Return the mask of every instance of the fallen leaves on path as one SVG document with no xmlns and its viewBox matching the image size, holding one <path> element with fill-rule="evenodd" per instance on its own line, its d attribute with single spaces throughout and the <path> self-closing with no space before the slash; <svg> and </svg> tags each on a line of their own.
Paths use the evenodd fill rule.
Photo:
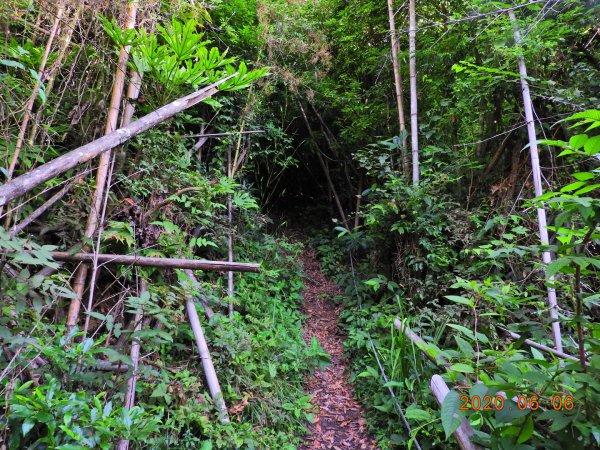
<svg viewBox="0 0 600 450">
<path fill-rule="evenodd" d="M 307 380 L 306 387 L 312 398 L 311 403 L 315 406 L 316 412 L 314 423 L 309 426 L 309 434 L 300 448 L 304 450 L 321 449 L 378 449 L 374 439 L 368 434 L 362 407 L 354 398 L 352 387 L 345 374 L 346 362 L 343 350 L 343 338 L 336 324 L 340 309 L 330 298 L 341 293 L 341 289 L 324 276 L 314 250 L 308 248 L 301 257 L 306 277 L 304 293 L 304 309 L 308 317 L 304 324 L 304 340 L 309 343 L 314 336 L 325 351 L 329 353 L 332 364 L 321 370 L 317 370 L 314 375 Z"/>
</svg>

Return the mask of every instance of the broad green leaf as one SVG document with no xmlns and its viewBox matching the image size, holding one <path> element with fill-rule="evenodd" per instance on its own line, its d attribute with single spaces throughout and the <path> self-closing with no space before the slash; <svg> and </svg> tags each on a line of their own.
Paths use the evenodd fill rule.
<svg viewBox="0 0 600 450">
<path fill-rule="evenodd" d="M 445 297 L 450 300 L 454 302 L 470 306 L 470 307 L 474 307 L 474 304 L 473 299 L 468 299 L 464 297 L 461 296 L 447 295 Z"/>
<path fill-rule="evenodd" d="M 460 426 L 461 420 L 459 413 L 460 402 L 459 395 L 456 391 L 450 390 L 442 402 L 441 411 L 441 420 L 447 440 L 455 430 Z"/>
<path fill-rule="evenodd" d="M 521 444 L 525 442 L 530 439 L 533 433 L 533 420 L 531 415 L 529 415 L 521 429 L 517 442 Z"/>
<path fill-rule="evenodd" d="M 431 415 L 426 410 L 419 409 L 416 405 L 412 404 L 405 410 L 405 417 L 408 419 L 412 419 L 420 421 L 431 421 Z"/>
<path fill-rule="evenodd" d="M 590 156 L 595 155 L 600 152 L 600 135 L 599 135 L 588 139 L 585 143 L 584 148 L 585 152 Z"/>
<path fill-rule="evenodd" d="M 456 363 L 458 364 L 454 364 L 449 367 L 449 370 L 457 372 L 466 373 L 474 373 L 474 368 L 469 365 L 462 363 Z"/>
<path fill-rule="evenodd" d="M 572 175 L 574 178 L 580 181 L 586 181 L 591 179 L 595 177 L 595 176 L 593 173 L 589 172 L 577 172 Z"/>
<path fill-rule="evenodd" d="M 585 134 L 580 134 L 578 135 L 572 136 L 569 141 L 569 146 L 573 149 L 577 150 L 583 147 L 585 143 L 588 139 L 588 136 Z"/>
</svg>

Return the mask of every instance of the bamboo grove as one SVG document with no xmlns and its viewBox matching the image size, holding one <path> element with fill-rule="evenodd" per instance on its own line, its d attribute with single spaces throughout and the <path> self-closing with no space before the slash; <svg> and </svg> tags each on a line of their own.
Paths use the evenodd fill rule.
<svg viewBox="0 0 600 450">
<path fill-rule="evenodd" d="M 322 301 L 334 304 L 347 362 L 347 381 L 364 410 L 366 425 L 378 448 L 592 449 L 600 445 L 600 337 L 598 299 L 600 188 L 600 35 L 598 2 L 567 0 L 494 1 L 366 0 L 162 0 L 40 1 L 9 0 L 0 5 L 0 345 L 0 441 L 5 448 L 257 448 L 318 448 L 310 434 L 328 432 L 316 394 L 309 389 L 315 373 L 336 362 L 317 338 L 303 338 L 303 325 L 312 319 L 302 294 L 319 288 L 301 269 L 308 249 L 318 255 L 324 274 L 342 289 L 321 293 Z M 358 443 L 330 442 L 331 448 L 357 448 Z M 348 426 L 359 418 L 339 417 Z"/>
</svg>

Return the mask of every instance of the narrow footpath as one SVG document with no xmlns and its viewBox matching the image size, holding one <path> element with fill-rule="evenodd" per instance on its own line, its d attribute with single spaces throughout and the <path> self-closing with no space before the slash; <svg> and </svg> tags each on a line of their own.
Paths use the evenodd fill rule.
<svg viewBox="0 0 600 450">
<path fill-rule="evenodd" d="M 364 418 L 364 411 L 360 404 L 355 400 L 352 387 L 346 373 L 346 362 L 343 350 L 343 338 L 336 324 L 340 309 L 330 298 L 341 293 L 341 289 L 323 275 L 315 250 L 306 249 L 301 258 L 305 274 L 304 307 L 307 318 L 304 324 L 304 339 L 308 343 L 315 336 L 323 349 L 329 353 L 332 363 L 323 370 L 318 370 L 306 383 L 307 390 L 312 396 L 312 403 L 316 408 L 315 421 L 309 427 L 309 433 L 301 450 L 320 449 L 378 449 L 375 441 L 368 433 Z"/>
</svg>

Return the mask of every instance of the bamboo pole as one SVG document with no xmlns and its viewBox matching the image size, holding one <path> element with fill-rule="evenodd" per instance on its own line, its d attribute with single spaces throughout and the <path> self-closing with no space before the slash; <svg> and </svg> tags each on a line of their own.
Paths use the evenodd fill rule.
<svg viewBox="0 0 600 450">
<path fill-rule="evenodd" d="M 134 337 L 130 351 L 130 355 L 132 362 L 132 373 L 130 378 L 128 381 L 128 387 L 125 397 L 124 408 L 129 411 L 135 404 L 135 394 L 138 366 L 139 368 L 140 343 L 138 339 Z M 135 322 L 134 332 L 140 331 L 142 327 L 143 314 L 137 313 L 134 318 Z M 122 439 L 117 446 L 117 450 L 127 450 L 129 447 L 129 440 Z M 140 286 L 139 293 L 141 297 L 147 290 L 146 280 L 140 279 Z"/>
<path fill-rule="evenodd" d="M 252 263 L 230 262 L 222 261 L 202 260 L 175 258 L 146 257 L 135 255 L 105 254 L 83 253 L 79 253 L 71 254 L 67 252 L 51 252 L 52 256 L 56 261 L 69 262 L 75 262 L 92 263 L 96 257 L 99 264 L 114 265 L 130 265 L 140 267 L 154 267 L 178 269 L 186 269 L 223 272 L 231 270 L 235 272 L 259 272 L 260 268 L 260 264 Z"/>
<path fill-rule="evenodd" d="M 418 132 L 418 111 L 416 63 L 416 13 L 415 0 L 409 0 L 409 67 L 410 89 L 411 142 L 412 154 L 412 163 L 413 185 L 418 185 L 420 173 L 419 168 L 419 155 Z"/>
<path fill-rule="evenodd" d="M 521 53 L 518 57 L 518 63 L 526 122 L 529 141 L 529 145 L 535 193 L 536 197 L 540 197 L 543 193 L 541 174 L 535 126 L 533 115 L 533 107 L 527 80 L 528 76 L 524 58 Z M 549 277 L 547 289 L 548 304 L 550 308 L 550 316 L 552 320 L 552 332 L 555 348 L 559 352 L 563 352 L 562 337 L 558 314 L 558 303 L 555 289 L 552 285 L 555 277 Z M 539 233 L 541 243 L 544 247 L 549 245 L 549 239 L 547 227 L 547 221 L 545 208 L 539 206 L 537 209 Z M 508 14 L 513 26 L 514 38 L 517 46 L 522 45 L 522 39 L 514 12 L 509 10 Z M 552 263 L 552 257 L 549 250 L 544 250 L 542 254 L 542 259 L 545 265 Z"/>
<path fill-rule="evenodd" d="M 471 442 L 471 438 L 474 434 L 474 431 L 468 421 L 465 417 L 461 417 L 461 422 L 458 428 L 453 434 L 457 441 L 459 446 L 463 450 L 479 450 L 480 447 Z M 433 375 L 430 384 L 430 389 L 439 405 L 441 406 L 445 398 L 449 394 L 450 390 L 442 378 L 438 375 Z M 456 413 L 455 416 L 459 416 Z"/>
<path fill-rule="evenodd" d="M 233 225 L 233 212 L 232 195 L 228 193 L 227 200 L 228 228 L 227 235 L 228 262 L 233 262 L 233 233 L 232 229 Z M 232 271 L 228 271 L 227 276 L 228 311 L 230 318 L 233 314 L 234 310 L 233 304 L 234 286 L 234 275 Z M 227 175 L 230 180 L 233 180 L 232 160 L 231 147 L 229 144 L 227 152 Z"/>
<path fill-rule="evenodd" d="M 577 362 L 580 362 L 580 359 L 571 355 L 565 353 L 551 348 L 538 343 L 529 339 L 524 339 L 523 342 L 531 347 L 535 348 L 542 351 L 550 353 L 560 358 L 567 359 Z M 522 336 L 509 330 L 504 328 L 497 325 L 497 327 L 513 339 L 518 340 L 522 338 Z"/>
<path fill-rule="evenodd" d="M 219 410 L 220 422 L 230 422 L 226 405 L 222 395 L 221 389 L 207 343 L 202 329 L 193 298 L 188 295 L 186 303 L 186 308 L 191 326 L 198 349 L 199 355 L 204 371 L 211 396 L 216 405 Z"/>
<path fill-rule="evenodd" d="M 18 161 L 32 113 L 33 108 L 39 92 L 42 82 L 41 82 L 57 31 L 65 11 L 65 5 L 63 1 L 58 5 L 58 10 L 44 52 L 37 75 L 37 79 L 35 83 L 30 96 L 24 108 L 25 112 L 19 129 L 19 133 L 15 145 L 15 150 L 8 169 L 6 179 L 7 182 L 11 180 Z M 0 217 L 2 214 L 4 204 L 0 204 Z M 9 226 L 10 214 L 6 221 Z"/>
<path fill-rule="evenodd" d="M 111 162 L 112 151 L 110 149 L 100 155 L 96 177 L 96 185 L 92 198 L 84 235 L 87 239 L 91 239 L 97 231 L 108 179 Z M 127 70 L 127 63 L 129 58 L 130 46 L 123 46 L 120 50 L 111 96 L 109 110 L 105 126 L 104 135 L 108 135 L 116 130 L 125 82 L 125 77 Z M 83 264 L 78 267 L 74 276 L 73 289 L 75 296 L 71 301 L 67 317 L 67 327 L 76 325 L 90 265 Z M 125 24 L 125 29 L 134 29 L 136 20 L 138 1 L 133 1 L 127 5 Z M 97 264 L 93 261 L 94 265 L 93 276 L 95 276 Z M 93 279 L 89 285 L 93 287 L 90 293 L 91 298 L 94 283 Z"/>
<path fill-rule="evenodd" d="M 31 213 L 27 218 L 23 219 L 20 223 L 16 224 L 10 229 L 9 236 L 13 237 L 15 236 L 48 210 L 76 185 L 82 174 L 78 174 L 73 181 L 68 183 L 42 205 Z"/>
<path fill-rule="evenodd" d="M 398 53 L 399 55 L 399 46 L 395 23 L 395 16 L 393 6 L 393 0 L 388 0 L 387 2 L 390 33 L 392 62 L 394 78 L 395 90 L 401 142 L 402 147 L 401 152 L 402 161 L 404 176 L 409 177 L 409 164 L 407 152 L 407 137 L 405 119 L 404 115 L 403 90 Z"/>
<path fill-rule="evenodd" d="M 47 163 L 0 186 L 0 206 L 5 205 L 10 201 L 25 194 L 36 187 L 78 165 L 86 162 L 120 145 L 141 133 L 156 126 L 182 111 L 195 105 L 218 92 L 218 86 L 236 75 L 235 73 L 220 80 L 200 90 L 172 102 L 137 120 L 128 125 L 65 154 Z"/>
</svg>

